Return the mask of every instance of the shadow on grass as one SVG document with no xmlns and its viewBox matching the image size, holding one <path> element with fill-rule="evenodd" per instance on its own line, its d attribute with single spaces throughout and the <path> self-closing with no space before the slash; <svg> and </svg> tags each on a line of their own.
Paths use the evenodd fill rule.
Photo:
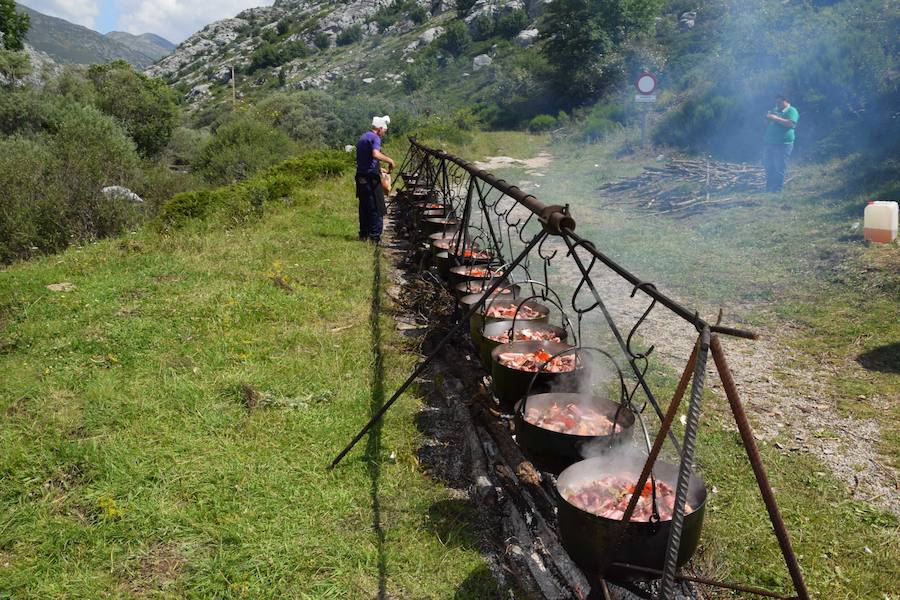
<svg viewBox="0 0 900 600">
<path fill-rule="evenodd" d="M 381 460 L 380 456 L 381 446 L 382 421 L 378 420 L 373 426 L 368 435 L 365 454 L 365 459 L 371 483 L 370 490 L 372 505 L 372 527 L 376 537 L 378 573 L 378 600 L 386 598 L 387 569 L 386 565 L 385 536 L 381 522 L 379 490 L 381 471 Z M 369 320 L 370 324 L 373 357 L 370 405 L 370 415 L 374 416 L 384 405 L 384 377 L 383 356 L 381 346 L 380 310 L 381 290 L 381 271 L 380 248 L 375 247 L 373 255 L 373 273 L 372 296 Z"/>
<path fill-rule="evenodd" d="M 856 359 L 859 364 L 867 370 L 888 373 L 900 373 L 900 342 L 879 346 L 861 354 Z"/>
</svg>

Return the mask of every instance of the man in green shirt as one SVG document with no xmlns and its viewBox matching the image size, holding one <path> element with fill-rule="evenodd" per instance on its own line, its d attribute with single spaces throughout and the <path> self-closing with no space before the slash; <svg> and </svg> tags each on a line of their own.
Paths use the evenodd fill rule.
<svg viewBox="0 0 900 600">
<path fill-rule="evenodd" d="M 764 148 L 763 161 L 766 173 L 766 188 L 768 192 L 779 192 L 783 187 L 786 169 L 787 158 L 791 155 L 795 139 L 795 129 L 800 116 L 797 109 L 791 106 L 790 102 L 784 95 L 777 95 L 776 100 L 776 106 L 766 114 L 767 127 L 764 136 Z"/>
</svg>

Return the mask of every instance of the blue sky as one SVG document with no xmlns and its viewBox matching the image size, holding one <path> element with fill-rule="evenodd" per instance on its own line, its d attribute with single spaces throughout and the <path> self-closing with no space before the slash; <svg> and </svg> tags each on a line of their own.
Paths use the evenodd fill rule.
<svg viewBox="0 0 900 600">
<path fill-rule="evenodd" d="M 183 0 L 16 0 L 35 10 L 79 24 L 104 33 L 114 30 L 126 31 L 134 34 L 155 33 L 177 44 L 210 22 L 234 16 L 242 10 L 256 6 L 271 5 L 274 0 L 215 0 L 211 1 Z"/>
</svg>

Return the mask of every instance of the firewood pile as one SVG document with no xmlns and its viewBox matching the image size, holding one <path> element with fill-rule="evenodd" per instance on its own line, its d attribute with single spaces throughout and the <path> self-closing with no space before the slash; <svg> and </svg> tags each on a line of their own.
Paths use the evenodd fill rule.
<svg viewBox="0 0 900 600">
<path fill-rule="evenodd" d="M 602 185 L 597 189 L 605 200 L 607 206 L 627 205 L 655 214 L 673 214 L 686 215 L 694 214 L 711 206 L 732 206 L 745 201 L 745 197 L 733 195 L 739 192 L 764 190 L 765 176 L 763 168 L 754 165 L 709 160 L 672 159 L 663 167 L 646 167 L 641 175 L 631 178 Z"/>
</svg>

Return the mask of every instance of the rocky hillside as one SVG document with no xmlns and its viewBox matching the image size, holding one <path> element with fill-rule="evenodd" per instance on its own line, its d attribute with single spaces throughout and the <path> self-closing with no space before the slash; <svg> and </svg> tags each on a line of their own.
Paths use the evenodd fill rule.
<svg viewBox="0 0 900 600">
<path fill-rule="evenodd" d="M 480 23 L 516 13 L 516 30 L 509 37 L 515 48 L 527 47 L 536 41 L 538 31 L 532 25 L 548 0 L 479 0 L 461 15 L 453 0 L 350 0 L 346 2 L 324 0 L 276 0 L 273 6 L 245 10 L 233 18 L 214 22 L 185 40 L 173 53 L 145 70 L 148 75 L 162 77 L 181 88 L 190 102 L 196 106 L 230 95 L 231 68 L 236 68 L 239 94 L 253 94 L 254 88 L 330 89 L 340 87 L 370 86 L 382 93 L 404 94 L 404 79 L 426 50 L 431 49 L 451 21 L 460 20 L 474 33 Z M 483 52 L 458 62 L 459 75 L 467 78 L 493 63 L 496 48 L 488 45 Z"/>
<path fill-rule="evenodd" d="M 27 42 L 36 49 L 48 55 L 58 63 L 90 64 L 107 62 L 122 59 L 139 68 L 146 67 L 166 54 L 174 45 L 160 37 L 150 34 L 135 36 L 118 32 L 114 35 L 106 35 L 62 19 L 43 14 L 18 3 L 15 10 L 28 14 L 30 18 L 30 28 L 27 34 Z"/>
</svg>

